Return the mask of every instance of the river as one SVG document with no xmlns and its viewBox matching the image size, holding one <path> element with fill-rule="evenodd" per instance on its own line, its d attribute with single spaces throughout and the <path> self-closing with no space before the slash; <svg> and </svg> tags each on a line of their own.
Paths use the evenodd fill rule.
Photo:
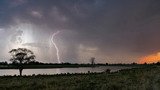
<svg viewBox="0 0 160 90">
<path fill-rule="evenodd" d="M 24 69 L 23 71 L 23 75 L 29 75 L 36 74 L 34 75 L 43 74 L 50 74 L 48 75 L 54 74 L 69 73 L 87 73 L 88 71 L 93 72 L 103 72 L 108 69 L 112 70 L 110 71 L 113 72 L 123 69 L 129 69 L 133 67 L 119 66 L 101 66 L 99 67 L 88 67 L 72 68 L 61 68 L 45 69 Z M 0 76 L 7 75 L 19 75 L 19 70 L 17 69 L 1 69 L 0 72 Z"/>
</svg>

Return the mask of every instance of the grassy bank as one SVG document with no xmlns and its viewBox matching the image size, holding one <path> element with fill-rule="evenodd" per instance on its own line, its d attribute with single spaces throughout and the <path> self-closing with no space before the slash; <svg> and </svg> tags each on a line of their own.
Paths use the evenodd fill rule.
<svg viewBox="0 0 160 90">
<path fill-rule="evenodd" d="M 50 75 L 46 76 L 42 75 L 34 76 L 25 76 L 21 77 L 15 76 L 1 76 L 0 79 L 0 90 L 160 90 L 160 67 L 158 66 L 150 66 L 150 67 L 130 69 L 126 70 L 122 70 L 118 72 L 110 73 L 100 73 L 78 74 L 70 74 L 54 75 Z"/>
<path fill-rule="evenodd" d="M 42 69 L 57 68 L 71 68 L 86 67 L 93 67 L 108 66 L 121 66 L 132 67 L 136 67 L 147 66 L 145 65 L 137 65 L 139 64 L 135 65 L 129 64 L 123 64 L 125 65 L 121 64 L 115 64 L 111 65 L 99 64 L 93 64 L 95 65 L 89 64 L 36 64 L 38 65 L 34 64 L 33 65 L 31 64 L 22 64 L 24 70 L 25 69 Z M 7 64 L 9 65 L 0 65 L 0 69 L 18 69 L 19 67 L 18 63 L 17 65 L 15 64 L 16 65 L 12 64 Z"/>
</svg>

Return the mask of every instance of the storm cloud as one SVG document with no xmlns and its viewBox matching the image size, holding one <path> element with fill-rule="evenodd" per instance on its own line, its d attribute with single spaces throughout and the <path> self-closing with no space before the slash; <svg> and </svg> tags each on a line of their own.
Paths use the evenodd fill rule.
<svg viewBox="0 0 160 90">
<path fill-rule="evenodd" d="M 37 0 L 39 1 L 31 0 L 0 0 L 0 33 L 2 28 L 7 31 L 2 36 L 7 39 L 11 34 L 13 37 L 14 32 L 9 28 L 11 27 L 18 26 L 22 24 L 27 24 L 28 26 L 21 28 L 24 34 L 28 33 L 30 39 L 26 41 L 23 45 L 26 46 L 33 47 L 32 49 L 36 51 L 38 47 L 38 53 L 45 53 L 43 54 L 38 54 L 37 58 L 41 60 L 44 54 L 43 61 L 48 60 L 50 63 L 55 57 L 55 51 L 53 45 L 51 50 L 53 50 L 50 54 L 46 54 L 50 46 L 49 42 L 52 34 L 57 31 L 62 31 L 55 39 L 56 43 L 57 43 L 60 50 L 61 61 L 66 62 L 75 62 L 82 63 L 89 62 L 90 57 L 96 57 L 97 62 L 102 62 L 117 63 L 122 62 L 126 63 L 137 62 L 138 58 L 144 55 L 155 53 L 160 51 L 160 40 L 159 42 L 160 34 L 160 1 L 156 0 L 66 0 Z M 3 45 L 4 40 L 0 40 Z M 51 54 L 53 57 L 50 57 Z"/>
</svg>

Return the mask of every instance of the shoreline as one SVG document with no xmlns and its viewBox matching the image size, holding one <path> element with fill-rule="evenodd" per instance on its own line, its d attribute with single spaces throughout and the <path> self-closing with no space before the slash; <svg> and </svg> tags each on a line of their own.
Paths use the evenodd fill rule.
<svg viewBox="0 0 160 90">
<path fill-rule="evenodd" d="M 18 90 L 43 90 L 48 90 L 52 89 L 57 90 L 73 90 L 77 89 L 84 90 L 127 90 L 155 90 L 155 88 L 156 88 L 160 89 L 160 66 L 155 65 L 155 66 L 136 68 L 120 70 L 116 72 L 110 72 L 112 73 L 107 72 L 99 73 L 77 74 L 71 74 L 51 75 L 43 75 L 23 76 L 0 76 L 0 89 L 3 90 L 7 90 L 11 89 Z"/>
</svg>

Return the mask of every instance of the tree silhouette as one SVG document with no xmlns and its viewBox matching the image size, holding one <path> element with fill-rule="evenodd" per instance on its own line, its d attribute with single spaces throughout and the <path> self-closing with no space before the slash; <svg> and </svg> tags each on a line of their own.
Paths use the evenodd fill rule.
<svg viewBox="0 0 160 90">
<path fill-rule="evenodd" d="M 35 56 L 33 52 L 32 51 L 25 48 L 19 48 L 17 49 L 13 49 L 10 51 L 9 52 L 11 55 L 11 59 L 9 60 L 13 63 L 16 63 L 18 66 L 19 71 L 20 75 L 21 76 L 22 76 L 23 64 L 25 64 L 35 61 Z"/>
<path fill-rule="evenodd" d="M 95 64 L 95 57 L 91 57 L 90 61 L 92 66 L 93 65 Z"/>
</svg>

